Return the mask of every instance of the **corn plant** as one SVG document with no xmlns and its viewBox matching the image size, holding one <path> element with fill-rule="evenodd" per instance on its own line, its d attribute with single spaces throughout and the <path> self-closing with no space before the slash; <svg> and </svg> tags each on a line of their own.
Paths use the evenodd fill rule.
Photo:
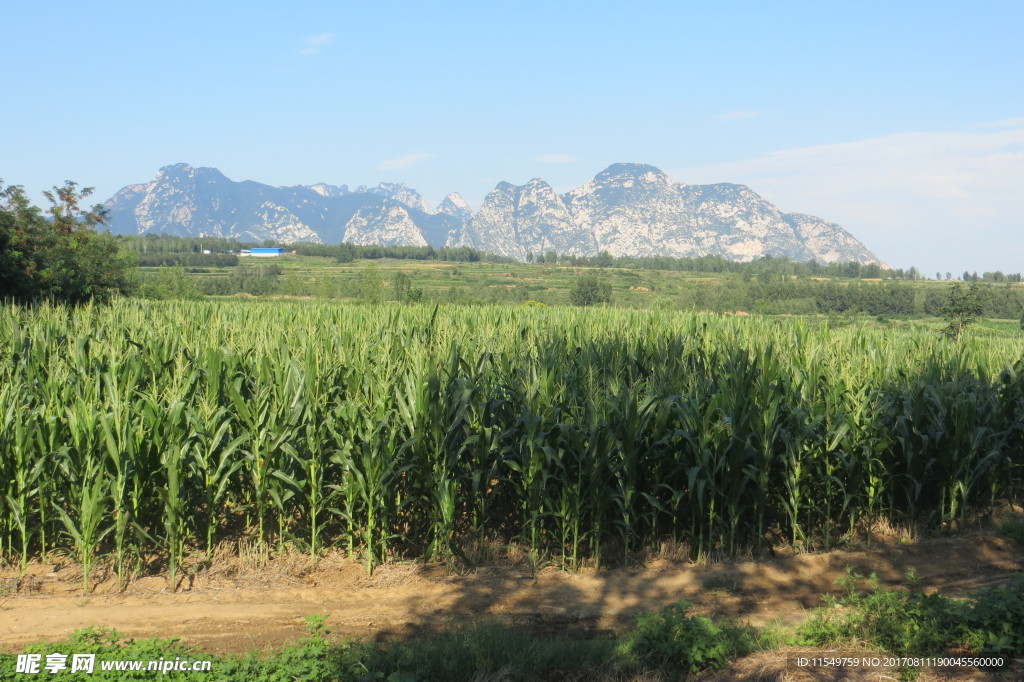
<svg viewBox="0 0 1024 682">
<path fill-rule="evenodd" d="M 1024 490 L 1024 339 L 969 337 L 954 344 L 913 326 L 880 330 L 863 324 L 831 329 L 827 322 L 636 311 L 397 305 L 365 306 L 280 301 L 130 302 L 73 308 L 42 304 L 29 309 L 5 304 L 0 316 L 0 555 L 21 568 L 56 549 L 78 556 L 87 576 L 97 558 L 107 555 L 123 580 L 132 559 L 158 551 L 176 576 L 189 551 L 211 554 L 218 541 L 230 538 L 252 541 L 264 558 L 291 538 L 316 553 L 336 545 L 364 561 L 368 570 L 399 555 L 463 560 L 463 544 L 522 544 L 536 566 L 550 559 L 567 568 L 633 557 L 665 540 L 688 544 L 696 554 L 733 553 L 779 540 L 821 548 L 882 518 L 915 530 L 960 524 L 1005 499 L 1018 503 Z"/>
</svg>

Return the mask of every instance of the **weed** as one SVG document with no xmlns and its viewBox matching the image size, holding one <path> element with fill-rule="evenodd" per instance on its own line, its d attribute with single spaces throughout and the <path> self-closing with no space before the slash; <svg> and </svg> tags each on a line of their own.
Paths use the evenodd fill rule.
<svg viewBox="0 0 1024 682">
<path fill-rule="evenodd" d="M 898 656 L 930 656 L 957 650 L 995 656 L 1004 656 L 1007 660 L 1024 652 L 1024 578 L 1017 576 L 1006 586 L 982 591 L 964 600 L 956 600 L 936 594 L 927 595 L 919 591 L 920 580 L 912 570 L 907 577 L 912 591 L 889 590 L 882 587 L 874 575 L 870 576 L 871 590 L 865 593 L 859 592 L 855 585 L 863 577 L 849 570 L 847 576 L 839 580 L 846 593 L 839 599 L 824 599 L 827 608 L 796 630 L 801 644 L 815 646 L 823 646 L 852 641 L 865 642 Z"/>
<path fill-rule="evenodd" d="M 638 617 L 636 629 L 616 650 L 626 660 L 657 668 L 679 670 L 695 673 L 708 669 L 722 668 L 729 659 L 747 654 L 755 649 L 757 641 L 754 629 L 728 625 L 718 625 L 708 618 L 686 616 L 690 604 L 682 600 L 653 614 L 645 614 Z"/>
<path fill-rule="evenodd" d="M 1003 534 L 1019 546 L 1024 547 L 1024 516 L 1017 516 L 1004 520 L 1000 525 L 1000 529 Z"/>
</svg>

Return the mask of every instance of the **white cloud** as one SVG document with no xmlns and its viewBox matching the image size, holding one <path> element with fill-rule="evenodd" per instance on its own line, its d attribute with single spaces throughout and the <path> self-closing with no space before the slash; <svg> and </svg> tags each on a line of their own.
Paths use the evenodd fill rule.
<svg viewBox="0 0 1024 682">
<path fill-rule="evenodd" d="M 320 54 L 320 48 L 327 46 L 333 42 L 333 34 L 329 33 L 323 33 L 306 39 L 303 47 L 297 50 L 299 54 L 310 55 Z"/>
<path fill-rule="evenodd" d="M 981 123 L 976 126 L 980 128 L 997 128 L 1020 127 L 1024 126 L 1024 117 L 1013 118 L 990 122 Z"/>
<path fill-rule="evenodd" d="M 578 160 L 575 156 L 568 154 L 549 154 L 545 155 L 540 155 L 534 158 L 535 161 L 547 164 L 558 164 L 571 163 Z"/>
<path fill-rule="evenodd" d="M 378 170 L 391 171 L 397 170 L 405 171 L 410 169 L 422 161 L 436 157 L 436 154 L 424 153 L 413 153 L 394 159 L 387 160 L 380 162 L 377 166 Z"/>
<path fill-rule="evenodd" d="M 718 120 L 727 121 L 734 121 L 751 119 L 759 116 L 760 112 L 754 111 L 734 111 L 720 114 L 716 117 Z"/>
<path fill-rule="evenodd" d="M 886 260 L 901 266 L 917 265 L 934 270 L 990 269 L 1019 272 L 1022 265 L 1009 262 L 1011 251 L 1020 252 L 1020 187 L 1024 185 L 1024 121 L 1014 127 L 957 132 L 911 132 L 857 141 L 782 150 L 751 159 L 671 171 L 672 177 L 688 183 L 741 182 L 773 201 L 782 211 L 810 213 L 841 224 Z"/>
</svg>

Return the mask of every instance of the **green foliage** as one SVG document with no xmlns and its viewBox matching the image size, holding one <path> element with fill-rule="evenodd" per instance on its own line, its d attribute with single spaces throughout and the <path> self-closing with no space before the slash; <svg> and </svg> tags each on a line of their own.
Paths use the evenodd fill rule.
<svg viewBox="0 0 1024 682">
<path fill-rule="evenodd" d="M 539 637 L 519 629 L 489 625 L 482 625 L 454 629 L 432 637 L 415 639 L 368 649 L 364 660 L 367 668 L 381 679 L 398 682 L 477 680 L 484 679 L 511 679 L 523 680 L 548 679 L 543 673 L 554 670 L 560 671 L 570 679 L 585 679 L 585 673 L 606 665 L 613 655 L 614 642 L 609 640 L 582 640 L 565 637 Z"/>
<path fill-rule="evenodd" d="M 380 678 L 369 675 L 362 661 L 364 650 L 356 645 L 332 645 L 328 639 L 328 631 L 323 625 L 323 617 L 312 616 L 307 619 L 308 636 L 294 645 L 271 655 L 255 652 L 239 657 L 234 656 L 222 657 L 208 655 L 181 644 L 175 639 L 155 639 L 135 640 L 126 638 L 114 630 L 90 628 L 77 631 L 66 641 L 39 643 L 26 647 L 24 653 L 43 655 L 43 664 L 46 655 L 55 652 L 67 654 L 76 653 L 96 655 L 94 670 L 86 679 L 112 682 L 116 680 L 151 680 L 158 676 L 174 680 L 206 680 L 213 679 L 241 682 L 256 680 L 276 682 L 363 682 Z M 151 661 L 176 661 L 211 661 L 210 671 L 175 671 L 162 673 L 150 671 L 102 670 L 102 662 L 125 661 L 142 661 L 144 666 Z M 47 679 L 81 679 L 84 673 L 72 673 L 67 669 L 53 674 L 43 671 Z M 0 668 L 0 681 L 22 679 L 24 675 L 15 674 L 13 664 Z"/>
<path fill-rule="evenodd" d="M 89 300 L 106 300 L 132 289 L 133 256 L 122 251 L 117 239 L 106 233 L 98 233 L 96 229 L 105 219 L 105 210 L 98 205 L 86 210 L 80 207 L 81 201 L 91 194 L 92 188 L 79 189 L 75 183 L 69 181 L 45 194 L 51 205 L 47 212 L 51 219 L 45 218 L 40 209 L 31 205 L 20 186 L 0 187 L 0 296 L 23 302 L 50 300 L 80 303 Z"/>
<path fill-rule="evenodd" d="M 954 341 L 959 341 L 965 332 L 984 312 L 985 306 L 982 294 L 978 284 L 973 283 L 965 289 L 960 283 L 952 283 L 950 287 L 947 301 L 941 310 L 941 314 L 946 324 L 942 334 Z"/>
<path fill-rule="evenodd" d="M 168 299 L 175 299 L 198 300 L 203 298 L 202 293 L 197 288 L 193 279 L 187 276 L 183 268 L 179 265 L 171 267 L 160 267 L 156 274 L 142 279 L 138 287 L 137 294 L 144 298 L 163 300 Z"/>
<path fill-rule="evenodd" d="M 742 628 L 730 625 L 720 626 L 707 618 L 686 616 L 686 612 L 690 605 L 684 600 L 666 607 L 657 613 L 638 616 L 635 629 L 619 646 L 618 651 L 625 659 L 641 662 L 646 666 L 678 671 L 682 670 L 692 673 L 724 667 L 728 660 L 751 652 L 756 646 L 755 634 L 753 628 Z"/>
<path fill-rule="evenodd" d="M 239 263 L 239 256 L 226 253 L 161 253 L 137 252 L 137 260 L 139 267 L 170 267 L 179 266 L 192 268 L 207 267 L 215 268 L 226 267 L 236 267 Z"/>
<path fill-rule="evenodd" d="M 240 264 L 230 270 L 230 274 L 226 276 L 189 278 L 192 288 L 201 295 L 226 295 L 247 294 L 253 296 L 266 296 L 279 293 L 280 287 L 279 277 L 281 270 L 278 265 L 271 263 L 250 263 Z M 194 296 L 182 296 L 189 299 Z"/>
<path fill-rule="evenodd" d="M 53 674 L 44 671 L 40 672 L 49 679 L 78 679 L 85 678 L 102 682 L 111 682 L 123 680 L 150 680 L 161 674 L 150 671 L 102 671 L 102 662 L 130 660 L 152 661 L 181 659 L 190 661 L 203 660 L 212 658 L 196 652 L 173 639 L 157 639 L 135 640 L 126 638 L 115 630 L 96 628 L 88 628 L 74 632 L 67 640 L 56 642 L 43 642 L 25 646 L 24 653 L 42 655 L 42 664 L 46 659 L 46 655 L 53 653 L 68 654 L 68 668 Z M 85 675 L 80 672 L 70 673 L 70 657 L 72 653 L 96 655 L 93 674 Z M 209 678 L 210 673 L 196 672 L 175 672 L 169 678 L 180 680 L 204 680 Z M 13 663 L 0 669 L 0 681 L 24 679 L 25 675 L 15 675 Z M 212 666 L 219 665 L 216 660 Z"/>
<path fill-rule="evenodd" d="M 1008 657 L 1020 657 L 1024 652 L 1024 577 L 1019 574 L 1013 577 L 1008 585 L 988 589 L 972 596 L 960 613 L 960 637 L 972 651 L 993 655 L 1002 655 Z"/>
<path fill-rule="evenodd" d="M 404 272 L 398 272 L 393 276 L 392 284 L 395 300 L 402 303 L 408 303 L 419 302 L 423 300 L 423 288 L 412 287 L 412 281 L 409 275 Z"/>
<path fill-rule="evenodd" d="M 951 619 L 959 611 L 951 601 L 938 595 L 929 596 L 918 592 L 908 593 L 884 589 L 873 574 L 870 579 L 872 590 L 864 595 L 855 590 L 856 581 L 863 577 L 849 571 L 845 584 L 847 592 L 837 604 L 849 610 L 841 617 L 825 611 L 800 629 L 805 642 L 814 645 L 826 645 L 854 640 L 868 642 L 886 651 L 903 656 L 935 654 L 955 635 L 951 629 Z"/>
<path fill-rule="evenodd" d="M 1024 421 L 1024 339 L 973 337 L 956 348 L 933 333 L 854 322 L 841 330 L 797 320 L 521 305 L 454 309 L 445 305 L 356 306 L 314 301 L 129 301 L 101 307 L 6 306 L 0 316 L 0 560 L 16 566 L 56 550 L 79 556 L 83 564 L 105 555 L 125 577 L 142 557 L 160 557 L 162 571 L 229 538 L 243 538 L 262 554 L 288 543 L 316 552 L 338 545 L 372 569 L 382 561 L 427 556 L 462 562 L 467 544 L 519 544 L 536 564 L 548 561 L 567 567 L 630 560 L 667 540 L 690 544 L 695 554 L 763 548 L 773 532 L 803 547 L 826 549 L 882 517 L 911 528 L 953 527 L 1024 491 L 1024 468 L 1019 456 Z"/>
<path fill-rule="evenodd" d="M 383 282 L 380 275 L 379 269 L 375 264 L 371 264 L 364 269 L 362 274 L 360 292 L 362 299 L 368 303 L 377 304 L 383 301 Z"/>
<path fill-rule="evenodd" d="M 1000 524 L 1000 529 L 1004 535 L 1010 539 L 1019 546 L 1024 548 L 1024 517 L 1018 516 L 1006 519 Z"/>
<path fill-rule="evenodd" d="M 612 295 L 611 286 L 595 275 L 583 275 L 576 279 L 570 291 L 570 300 L 574 306 L 589 306 L 601 303 L 610 303 Z"/>
<path fill-rule="evenodd" d="M 889 590 L 882 587 L 874 575 L 870 577 L 871 591 L 863 594 L 855 586 L 862 577 L 849 570 L 847 577 L 841 580 L 846 594 L 838 600 L 826 600 L 827 607 L 797 630 L 805 645 L 823 646 L 852 641 L 867 642 L 890 653 L 902 656 L 928 656 L 964 649 L 976 654 L 1004 656 L 1008 659 L 1024 653 L 1024 578 L 1015 575 L 1008 585 L 981 591 L 964 600 L 955 600 L 937 594 L 927 595 L 913 588 L 909 591 Z"/>
</svg>

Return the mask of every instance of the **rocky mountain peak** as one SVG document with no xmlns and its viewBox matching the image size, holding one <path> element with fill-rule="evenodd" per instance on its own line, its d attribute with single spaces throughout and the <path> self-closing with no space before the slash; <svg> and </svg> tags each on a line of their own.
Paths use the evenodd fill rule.
<svg viewBox="0 0 1024 682">
<path fill-rule="evenodd" d="M 111 212 L 110 228 L 118 234 L 140 234 L 152 231 L 183 235 L 215 235 L 249 240 L 310 241 L 446 246 L 466 246 L 519 259 L 542 252 L 592 256 L 605 251 L 617 256 L 698 256 L 715 254 L 736 260 L 749 260 L 768 255 L 823 262 L 878 263 L 878 258 L 840 226 L 812 216 L 784 213 L 744 184 L 687 185 L 675 182 L 653 165 L 634 163 L 613 163 L 587 183 L 561 196 L 543 178 L 532 178 L 522 186 L 500 181 L 475 215 L 458 193 L 447 195 L 432 213 L 421 194 L 401 183 L 386 183 L 354 190 L 323 184 L 293 187 L 273 187 L 250 181 L 233 182 L 214 168 L 198 168 L 182 163 L 163 167 L 152 182 L 127 186 L 105 203 Z"/>
<path fill-rule="evenodd" d="M 207 167 L 193 167 L 185 162 L 162 167 L 159 171 L 155 180 L 158 184 L 163 183 L 172 185 L 206 183 L 231 182 L 218 169 Z"/>
<path fill-rule="evenodd" d="M 347 185 L 335 186 L 322 183 L 318 183 L 307 187 L 311 190 L 324 197 L 330 197 L 343 196 L 349 193 L 349 189 Z"/>
<path fill-rule="evenodd" d="M 191 175 L 196 169 L 187 163 L 178 163 L 176 164 L 171 164 L 160 168 L 158 172 L 158 177 L 178 176 L 185 175 Z"/>
<path fill-rule="evenodd" d="M 342 242 L 365 245 L 376 244 L 391 246 L 396 245 L 405 245 L 426 246 L 427 242 L 418 228 L 405 205 L 388 199 L 379 204 L 360 207 L 347 223 L 341 240 Z"/>
<path fill-rule="evenodd" d="M 629 187 L 636 183 L 667 186 L 673 183 L 665 173 L 656 167 L 648 164 L 634 163 L 617 163 L 609 166 L 594 177 L 593 182 L 600 185 L 615 185 Z"/>
<path fill-rule="evenodd" d="M 472 218 L 472 210 L 468 203 L 464 200 L 458 192 L 454 192 L 447 195 L 438 205 L 434 213 L 448 215 L 464 221 Z"/>
<path fill-rule="evenodd" d="M 403 204 L 411 208 L 428 213 L 430 212 L 428 203 L 425 198 L 415 190 L 408 187 L 403 183 L 385 183 L 381 182 L 376 187 L 370 188 L 361 185 L 356 191 L 357 193 L 364 192 L 381 196 Z"/>
<path fill-rule="evenodd" d="M 524 185 L 520 187 L 516 188 L 519 202 L 521 204 L 526 204 L 538 202 L 562 204 L 561 200 L 556 193 L 550 184 L 540 178 L 533 178 Z"/>
</svg>

